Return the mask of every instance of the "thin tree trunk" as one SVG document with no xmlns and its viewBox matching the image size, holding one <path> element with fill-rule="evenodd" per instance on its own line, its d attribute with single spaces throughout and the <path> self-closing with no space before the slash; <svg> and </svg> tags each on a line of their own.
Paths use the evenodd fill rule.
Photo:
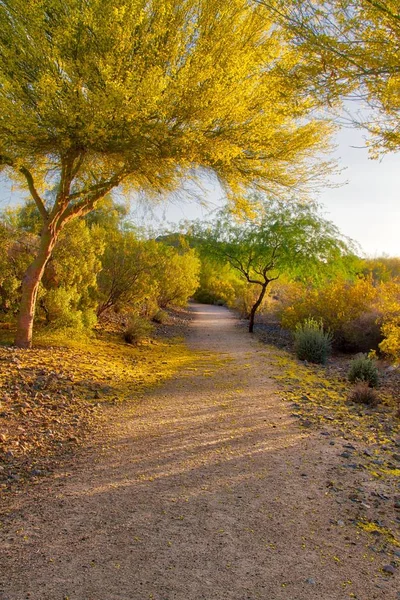
<svg viewBox="0 0 400 600">
<path fill-rule="evenodd" d="M 22 283 L 22 293 L 15 340 L 15 346 L 22 348 L 30 348 L 32 345 L 32 336 L 34 319 L 38 289 L 47 263 L 50 257 L 58 235 L 45 226 L 42 232 L 38 254 L 25 273 Z"/>
<path fill-rule="evenodd" d="M 254 326 L 255 314 L 262 302 L 265 295 L 266 291 L 269 281 L 268 281 L 264 284 L 263 284 L 261 292 L 257 300 L 253 306 L 250 313 L 249 324 L 249 332 L 253 334 Z"/>
</svg>

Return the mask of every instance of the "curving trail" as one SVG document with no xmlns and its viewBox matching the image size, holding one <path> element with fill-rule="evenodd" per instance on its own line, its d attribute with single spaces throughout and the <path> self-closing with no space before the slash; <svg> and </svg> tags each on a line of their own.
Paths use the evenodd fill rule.
<svg viewBox="0 0 400 600">
<path fill-rule="evenodd" d="M 337 459 L 337 450 L 322 440 L 319 434 L 302 430 L 276 392 L 267 348 L 236 326 L 234 317 L 225 308 L 194 305 L 195 316 L 188 342 L 198 356 L 193 365 L 144 398 L 139 406 L 122 408 L 110 426 L 108 437 L 79 458 L 68 473 L 60 473 L 36 487 L 31 497 L 18 499 L 10 528 L 0 534 L 2 546 L 0 566 L 0 600 L 328 600 L 396 598 L 394 582 L 378 575 L 365 548 L 366 540 L 353 526 L 338 527 L 332 523 L 343 518 L 343 507 L 325 493 L 328 479 Z"/>
</svg>

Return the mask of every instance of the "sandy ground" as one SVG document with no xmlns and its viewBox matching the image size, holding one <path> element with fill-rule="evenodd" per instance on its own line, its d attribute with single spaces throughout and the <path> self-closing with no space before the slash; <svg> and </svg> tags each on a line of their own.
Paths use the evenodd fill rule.
<svg viewBox="0 0 400 600">
<path fill-rule="evenodd" d="M 97 441 L 67 469 L 40 483 L 29 494 L 17 495 L 8 523 L 1 533 L 0 600 L 282 600 L 398 599 L 397 575 L 384 575 L 379 569 L 386 562 L 368 549 L 369 537 L 348 522 L 352 512 L 326 492 L 331 476 L 339 461 L 337 448 L 326 443 L 318 433 L 303 430 L 277 395 L 266 348 L 239 328 L 225 308 L 194 305 L 195 314 L 188 342 L 199 358 L 193 366 L 143 398 L 140 406 L 121 408 L 111 421 L 108 436 Z"/>
</svg>

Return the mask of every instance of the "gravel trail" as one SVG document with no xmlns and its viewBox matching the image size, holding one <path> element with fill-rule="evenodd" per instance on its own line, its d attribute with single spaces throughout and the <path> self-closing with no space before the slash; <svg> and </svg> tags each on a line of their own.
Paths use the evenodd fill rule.
<svg viewBox="0 0 400 600">
<path fill-rule="evenodd" d="M 187 342 L 197 357 L 193 365 L 144 397 L 139 406 L 119 408 L 108 433 L 68 469 L 37 485 L 30 496 L 17 496 L 10 524 L 1 533 L 0 600 L 292 600 L 397 599 L 395 577 L 382 575 L 373 553 L 366 549 L 367 536 L 348 523 L 346 508 L 326 493 L 330 475 L 338 460 L 338 450 L 318 434 L 300 428 L 290 409 L 278 396 L 266 347 L 235 325 L 235 319 L 225 308 L 193 305 L 194 317 Z"/>
</svg>

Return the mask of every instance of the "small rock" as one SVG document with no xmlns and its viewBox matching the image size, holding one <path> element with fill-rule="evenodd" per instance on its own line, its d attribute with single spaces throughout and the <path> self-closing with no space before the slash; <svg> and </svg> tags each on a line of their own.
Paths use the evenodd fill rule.
<svg viewBox="0 0 400 600">
<path fill-rule="evenodd" d="M 335 443 L 334 441 L 330 441 L 329 443 L 332 447 L 333 445 L 334 447 Z"/>
<path fill-rule="evenodd" d="M 348 443 L 349 444 L 344 444 L 343 447 L 348 449 L 355 450 L 355 448 L 352 444 Z"/>
<path fill-rule="evenodd" d="M 365 450 L 364 453 L 365 456 L 372 457 L 373 455 L 373 453 L 369 450 Z"/>
<path fill-rule="evenodd" d="M 400 558 L 400 550 L 394 550 L 393 553 L 396 557 Z"/>
<path fill-rule="evenodd" d="M 396 453 L 392 455 L 395 460 L 400 462 L 400 454 Z"/>
<path fill-rule="evenodd" d="M 306 583 L 312 585 L 316 585 L 316 581 L 312 578 L 308 578 L 307 580 L 306 578 Z"/>
<path fill-rule="evenodd" d="M 340 456 L 347 459 L 351 457 L 349 456 L 351 456 L 349 452 L 344 452 L 340 454 Z"/>
<path fill-rule="evenodd" d="M 394 566 L 389 564 L 390 565 L 385 565 L 382 567 L 382 571 L 384 572 L 392 575 L 396 573 L 395 572 L 396 570 Z"/>
<path fill-rule="evenodd" d="M 339 520 L 338 519 L 337 524 L 339 527 L 343 527 L 345 526 L 345 522 L 343 520 Z"/>
</svg>

